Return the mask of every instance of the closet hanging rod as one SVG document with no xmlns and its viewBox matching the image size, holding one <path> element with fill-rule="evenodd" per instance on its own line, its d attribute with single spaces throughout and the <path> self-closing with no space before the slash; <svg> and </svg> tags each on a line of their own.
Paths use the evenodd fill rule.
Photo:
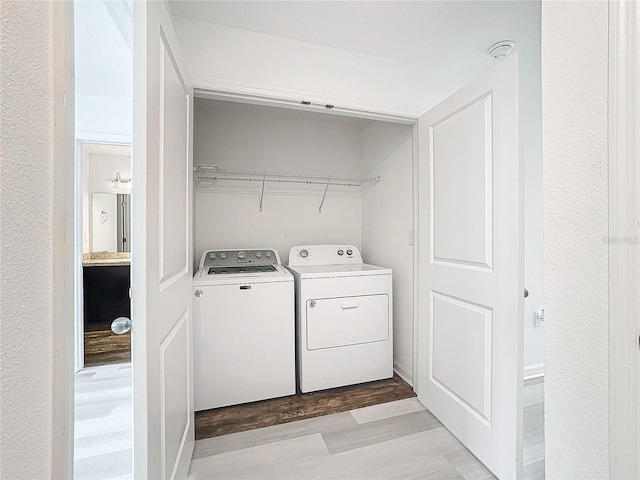
<svg viewBox="0 0 640 480">
<path fill-rule="evenodd" d="M 197 180 L 227 180 L 250 181 L 264 182 L 312 184 L 350 186 L 361 186 L 368 183 L 380 181 L 380 177 L 349 177 L 327 176 L 296 174 L 292 173 L 288 174 L 241 170 L 223 170 L 216 166 L 203 165 L 199 165 L 194 168 L 194 173 Z"/>
</svg>

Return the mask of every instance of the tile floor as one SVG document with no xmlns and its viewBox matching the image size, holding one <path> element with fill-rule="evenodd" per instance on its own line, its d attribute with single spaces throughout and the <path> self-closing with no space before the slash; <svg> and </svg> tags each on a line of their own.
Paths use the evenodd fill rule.
<svg viewBox="0 0 640 480">
<path fill-rule="evenodd" d="M 190 479 L 224 478 L 229 479 L 324 479 L 375 478 L 484 479 L 495 477 L 415 399 L 411 398 L 330 415 L 197 441 L 189 474 Z M 131 401 L 130 364 L 85 368 L 76 375 L 76 412 L 75 479 L 131 479 Z M 525 388 L 524 437 L 525 479 L 544 479 L 543 382 L 528 382 Z"/>
</svg>

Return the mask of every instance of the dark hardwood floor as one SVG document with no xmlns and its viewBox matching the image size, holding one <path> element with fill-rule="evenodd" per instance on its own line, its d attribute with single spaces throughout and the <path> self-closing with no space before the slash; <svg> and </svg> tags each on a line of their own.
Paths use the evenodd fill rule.
<svg viewBox="0 0 640 480">
<path fill-rule="evenodd" d="M 195 428 L 196 440 L 250 430 L 315 417 L 336 413 L 417 396 L 411 387 L 396 375 L 390 379 L 310 393 L 296 395 L 246 404 L 196 412 L 195 417 Z"/>
<path fill-rule="evenodd" d="M 84 362 L 86 367 L 105 365 L 117 363 L 125 363 L 131 361 L 130 332 L 122 335 L 116 335 L 110 330 L 90 331 L 85 331 L 84 338 Z"/>
</svg>

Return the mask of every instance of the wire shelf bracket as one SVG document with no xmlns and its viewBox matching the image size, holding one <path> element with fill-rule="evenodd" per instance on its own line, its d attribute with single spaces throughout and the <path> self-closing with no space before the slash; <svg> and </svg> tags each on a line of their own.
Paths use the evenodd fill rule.
<svg viewBox="0 0 640 480">
<path fill-rule="evenodd" d="M 199 186 L 211 186 L 218 180 L 246 181 L 251 182 L 261 182 L 261 186 L 259 206 L 260 212 L 262 212 L 265 186 L 265 182 L 282 183 L 294 183 L 312 185 L 324 185 L 325 187 L 319 208 L 320 214 L 330 185 L 360 187 L 366 184 L 380 181 L 380 177 L 341 177 L 295 174 L 283 173 L 275 173 L 241 170 L 223 170 L 216 166 L 206 165 L 199 165 L 194 167 L 194 174 L 196 182 Z"/>
</svg>

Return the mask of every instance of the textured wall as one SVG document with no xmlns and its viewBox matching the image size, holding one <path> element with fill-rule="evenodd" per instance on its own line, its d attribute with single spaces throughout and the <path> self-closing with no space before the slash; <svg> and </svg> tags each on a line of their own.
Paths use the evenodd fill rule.
<svg viewBox="0 0 640 480">
<path fill-rule="evenodd" d="M 544 158 L 545 260 L 546 353 L 545 358 L 546 478 L 603 479 L 608 477 L 609 452 L 608 435 L 608 252 L 607 100 L 608 26 L 607 2 L 543 2 L 542 25 L 543 141 Z"/>
<path fill-rule="evenodd" d="M 1 82 L 0 101 L 0 396 L 0 477 L 10 479 L 50 478 L 51 474 L 52 427 L 52 335 L 53 310 L 52 161 L 53 96 L 52 77 L 52 4 L 48 2 L 1 0 L 0 5 L 1 38 L 0 55 Z"/>
</svg>

